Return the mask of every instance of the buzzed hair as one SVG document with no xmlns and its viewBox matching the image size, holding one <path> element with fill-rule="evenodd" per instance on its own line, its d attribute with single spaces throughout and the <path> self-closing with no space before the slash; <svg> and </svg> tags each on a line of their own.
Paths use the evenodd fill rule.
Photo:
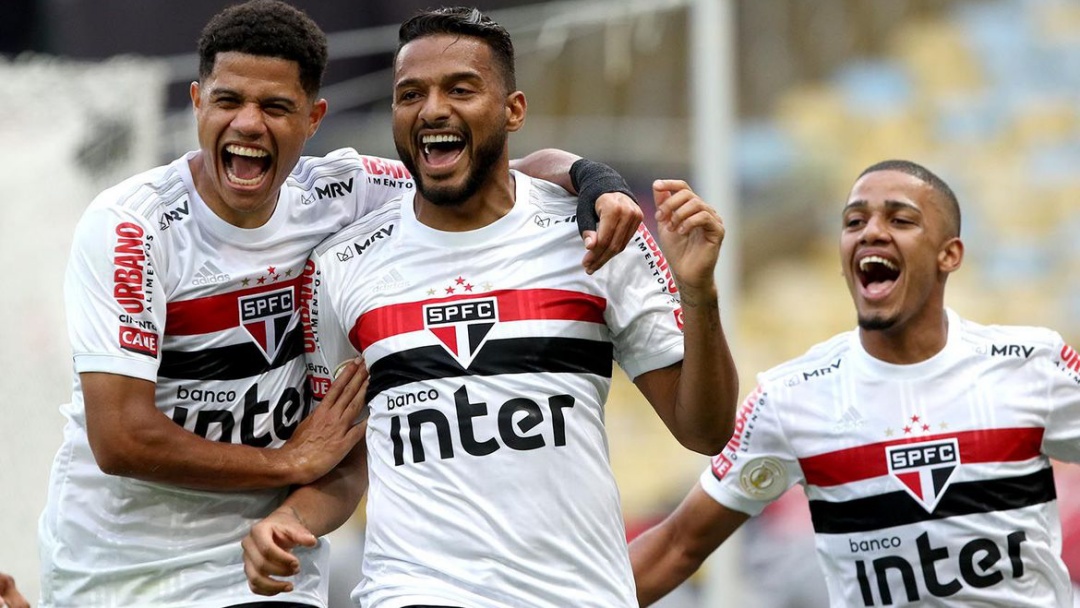
<svg viewBox="0 0 1080 608">
<path fill-rule="evenodd" d="M 200 80 L 205 79 L 212 73 L 217 54 L 227 52 L 236 52 L 258 56 L 279 58 L 295 62 L 299 65 L 300 84 L 309 98 L 315 98 L 319 92 L 328 59 L 326 34 L 302 11 L 280 0 L 252 0 L 227 8 L 210 19 L 201 34 L 198 44 Z"/>
<path fill-rule="evenodd" d="M 892 159 L 879 162 L 865 169 L 857 178 L 860 179 L 867 174 L 880 171 L 898 171 L 914 177 L 927 184 L 940 194 L 945 204 L 943 210 L 947 218 L 954 226 L 953 236 L 959 237 L 961 226 L 961 214 L 957 197 L 947 183 L 934 173 L 922 165 L 911 161 L 899 159 Z"/>
<path fill-rule="evenodd" d="M 508 31 L 476 8 L 468 7 L 445 7 L 420 12 L 403 23 L 399 30 L 398 53 L 407 43 L 422 37 L 438 35 L 468 36 L 479 39 L 489 46 L 508 92 L 515 91 L 517 87 L 516 82 L 514 48 Z"/>
</svg>

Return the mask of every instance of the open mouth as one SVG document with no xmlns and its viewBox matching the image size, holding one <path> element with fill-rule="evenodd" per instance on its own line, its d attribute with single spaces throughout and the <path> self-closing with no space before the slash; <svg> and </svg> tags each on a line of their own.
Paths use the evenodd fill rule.
<svg viewBox="0 0 1080 608">
<path fill-rule="evenodd" d="M 235 144 L 228 144 L 223 150 L 222 159 L 228 179 L 231 183 L 241 186 L 256 186 L 262 183 L 268 173 L 272 163 L 272 156 L 264 150 Z"/>
<path fill-rule="evenodd" d="M 857 264 L 857 276 L 860 283 L 869 295 L 881 295 L 888 291 L 895 283 L 901 274 L 899 266 L 894 262 L 883 257 L 875 255 L 870 255 L 859 260 Z"/>
<path fill-rule="evenodd" d="M 453 134 L 430 134 L 421 136 L 421 150 L 427 164 L 433 167 L 441 167 L 453 164 L 461 154 L 465 147 L 465 139 L 459 135 Z"/>
</svg>

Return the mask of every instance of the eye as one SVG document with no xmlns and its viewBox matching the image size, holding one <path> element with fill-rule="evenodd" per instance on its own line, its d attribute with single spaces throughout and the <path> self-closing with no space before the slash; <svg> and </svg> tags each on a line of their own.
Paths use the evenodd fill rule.
<svg viewBox="0 0 1080 608">
<path fill-rule="evenodd" d="M 862 217 L 851 217 L 845 218 L 843 223 L 845 228 L 856 228 L 861 226 L 865 223 Z"/>
<path fill-rule="evenodd" d="M 397 102 L 407 102 L 414 101 L 420 98 L 420 94 L 414 90 L 404 90 L 406 91 L 399 92 L 397 96 Z"/>
<path fill-rule="evenodd" d="M 454 87 L 450 89 L 450 94 L 457 96 L 467 96 L 473 93 L 472 89 L 460 85 Z"/>
<path fill-rule="evenodd" d="M 290 113 L 290 108 L 282 104 L 269 104 L 264 107 L 264 111 L 271 116 L 279 117 L 284 116 Z"/>
</svg>

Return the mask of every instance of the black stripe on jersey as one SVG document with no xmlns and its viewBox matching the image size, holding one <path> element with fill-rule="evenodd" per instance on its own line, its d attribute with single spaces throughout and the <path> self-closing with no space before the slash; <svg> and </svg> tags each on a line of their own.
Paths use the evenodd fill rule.
<svg viewBox="0 0 1080 608">
<path fill-rule="evenodd" d="M 158 373 L 160 377 L 188 380 L 231 380 L 253 377 L 284 365 L 295 358 L 303 356 L 303 333 L 301 324 L 297 324 L 295 328 L 287 333 L 272 364 L 268 364 L 265 356 L 255 343 L 251 342 L 195 351 L 164 350 Z"/>
<path fill-rule="evenodd" d="M 371 378 L 367 394 L 368 401 L 383 391 L 414 382 L 448 377 L 469 376 L 487 376 L 522 373 L 584 373 L 610 378 L 612 374 L 612 346 L 610 342 L 570 338 L 522 338 L 487 341 L 483 346 L 466 371 L 442 346 L 429 346 L 404 351 L 384 357 L 370 367 Z"/>
<path fill-rule="evenodd" d="M 809 504 L 814 528 L 817 533 L 840 534 L 873 531 L 891 527 L 964 515 L 1011 510 L 1045 503 L 1057 499 L 1052 469 L 1046 468 L 1031 474 L 1016 477 L 951 484 L 933 512 L 929 513 L 913 498 L 905 492 L 901 491 L 836 503 L 812 499 Z"/>
</svg>

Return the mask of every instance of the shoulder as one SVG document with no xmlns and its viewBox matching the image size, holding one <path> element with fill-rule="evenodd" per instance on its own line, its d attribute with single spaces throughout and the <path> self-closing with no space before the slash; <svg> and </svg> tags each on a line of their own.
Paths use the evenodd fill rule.
<svg viewBox="0 0 1080 608">
<path fill-rule="evenodd" d="M 999 359 L 1015 359 L 1019 361 L 1050 361 L 1060 368 L 1072 368 L 1076 371 L 1080 371 L 1080 355 L 1068 345 L 1059 333 L 1049 328 L 1036 326 L 1004 325 L 985 325 L 955 316 L 961 324 L 962 341 L 975 356 Z"/>
<path fill-rule="evenodd" d="M 301 157 L 289 178 L 293 186 L 309 191 L 319 180 L 342 179 L 361 174 L 372 176 L 387 176 L 396 179 L 411 179 L 409 173 L 399 161 L 361 154 L 352 148 L 340 148 L 322 156 L 305 156 Z"/>
<path fill-rule="evenodd" d="M 528 181 L 529 187 L 529 202 L 533 205 L 542 213 L 560 216 L 572 216 L 576 212 L 577 198 L 556 184 L 542 179 L 531 177 L 515 171 L 515 179 L 523 179 Z"/>
<path fill-rule="evenodd" d="M 350 260 L 353 256 L 365 254 L 373 241 L 394 238 L 399 231 L 397 227 L 400 223 L 401 215 L 401 197 L 398 198 L 355 221 L 324 240 L 315 248 L 313 258 L 336 260 L 344 262 Z M 352 253 L 345 251 L 338 251 L 339 255 L 327 256 L 329 251 L 353 249 Z"/>
<path fill-rule="evenodd" d="M 155 223 L 162 219 L 162 214 L 167 213 L 169 207 L 186 201 L 190 194 L 180 172 L 176 169 L 175 164 L 161 166 L 135 175 L 103 191 L 93 200 L 88 208 L 87 213 L 106 211 L 112 211 L 142 219 L 149 223 Z"/>
<path fill-rule="evenodd" d="M 813 346 L 802 355 L 784 362 L 759 374 L 758 381 L 764 387 L 780 385 L 792 387 L 810 379 L 824 375 L 824 370 L 840 370 L 851 351 L 852 330 L 834 336 Z"/>
</svg>

